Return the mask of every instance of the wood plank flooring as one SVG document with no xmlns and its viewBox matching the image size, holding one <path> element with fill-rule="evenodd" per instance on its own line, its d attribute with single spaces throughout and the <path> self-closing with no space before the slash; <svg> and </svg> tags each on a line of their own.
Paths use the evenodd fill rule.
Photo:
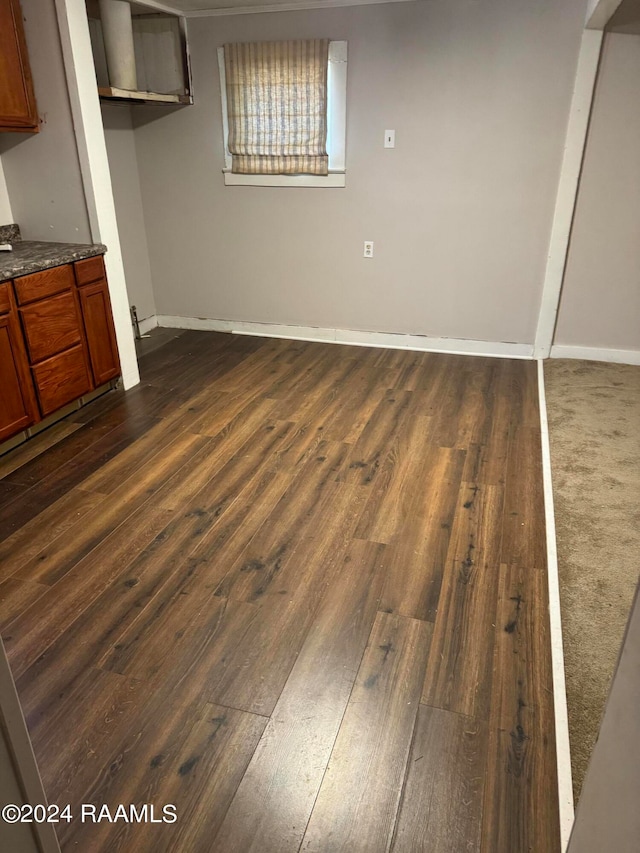
<svg viewBox="0 0 640 853">
<path fill-rule="evenodd" d="M 141 357 L 142 384 L 128 392 L 111 392 L 0 460 L 0 624 L 49 800 L 60 804 L 133 804 L 176 805 L 176 823 L 60 823 L 58 831 L 63 851 L 184 851 L 190 853 L 282 853 L 304 851 L 471 853 L 555 853 L 560 849 L 536 373 L 533 362 L 408 352 L 187 332 Z"/>
</svg>

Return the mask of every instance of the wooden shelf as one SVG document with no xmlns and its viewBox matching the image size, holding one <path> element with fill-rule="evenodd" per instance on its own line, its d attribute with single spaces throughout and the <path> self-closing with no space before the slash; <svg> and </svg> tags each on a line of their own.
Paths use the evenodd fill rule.
<svg viewBox="0 0 640 853">
<path fill-rule="evenodd" d="M 166 94 L 151 92 L 126 90 L 113 87 L 98 87 L 98 92 L 101 99 L 110 100 L 123 100 L 153 104 L 167 104 L 188 105 L 193 103 L 193 98 L 189 95 Z"/>
</svg>

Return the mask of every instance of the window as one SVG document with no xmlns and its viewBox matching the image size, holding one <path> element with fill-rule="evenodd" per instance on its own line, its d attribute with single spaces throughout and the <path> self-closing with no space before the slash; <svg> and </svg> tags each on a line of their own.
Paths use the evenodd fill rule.
<svg viewBox="0 0 640 853">
<path fill-rule="evenodd" d="M 227 46 L 226 63 L 224 46 L 217 49 L 220 74 L 225 161 L 224 177 L 226 185 L 345 187 L 347 41 L 329 41 L 322 56 L 322 42 L 312 42 L 290 42 Z M 303 96 L 294 85 L 278 87 L 277 104 L 264 82 L 269 79 L 275 64 L 282 79 L 281 59 L 286 63 L 286 53 L 290 53 L 294 45 L 297 58 L 305 57 L 305 69 L 295 81 L 305 92 Z M 301 111 L 305 114 L 305 133 L 300 133 L 296 121 L 281 120 L 283 114 L 299 115 Z M 253 76 L 261 84 L 244 87 L 244 80 Z M 290 109 L 281 110 L 283 96 L 290 99 Z M 315 100 L 307 98 L 309 90 L 321 92 Z M 326 61 L 326 78 L 317 64 Z M 326 132 L 326 149 L 323 144 Z M 272 77 L 274 84 L 279 80 Z"/>
</svg>

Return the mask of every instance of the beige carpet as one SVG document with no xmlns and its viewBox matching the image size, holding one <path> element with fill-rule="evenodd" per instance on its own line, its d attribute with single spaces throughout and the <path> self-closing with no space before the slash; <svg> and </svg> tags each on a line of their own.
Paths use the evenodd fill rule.
<svg viewBox="0 0 640 853">
<path fill-rule="evenodd" d="M 545 381 L 549 421 L 561 597 L 574 794 L 578 797 L 595 740 L 638 579 L 640 546 L 640 367 L 573 360 L 552 360 L 545 362 Z"/>
</svg>

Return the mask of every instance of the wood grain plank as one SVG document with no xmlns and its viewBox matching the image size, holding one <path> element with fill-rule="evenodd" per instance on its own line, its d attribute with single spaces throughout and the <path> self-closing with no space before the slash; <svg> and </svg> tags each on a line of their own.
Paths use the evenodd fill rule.
<svg viewBox="0 0 640 853">
<path fill-rule="evenodd" d="M 509 445 L 507 475 L 505 481 L 505 497 L 501 561 L 509 564 L 530 565 L 541 570 L 546 570 L 546 540 L 540 429 L 518 426 L 513 431 Z"/>
<path fill-rule="evenodd" d="M 383 546 L 355 541 L 345 556 L 335 583 L 329 588 L 284 688 L 214 844 L 217 849 L 235 851 L 298 850 L 351 692 L 365 646 L 374 620 L 383 577 L 380 571 Z"/>
<path fill-rule="evenodd" d="M 135 616 L 138 621 L 130 630 L 124 630 L 111 639 L 110 648 L 102 652 L 98 665 L 123 671 L 145 653 L 141 649 L 145 643 L 157 641 L 149 636 L 149 632 L 161 638 L 163 633 L 170 634 L 169 623 L 177 624 L 176 632 L 183 628 L 182 617 L 173 617 L 172 608 L 176 602 L 181 606 L 184 587 L 194 577 L 202 577 L 208 596 L 217 586 L 253 534 L 261 525 L 287 486 L 285 479 L 268 472 L 247 485 L 242 494 L 204 535 L 192 551 L 185 544 L 185 536 L 190 538 L 189 526 L 177 519 L 161 534 L 162 540 L 143 552 L 132 565 L 133 576 L 140 579 L 150 573 L 150 579 L 167 565 L 166 582 L 154 589 L 153 582 L 148 594 L 141 590 L 145 604 Z M 199 519 L 199 510 L 193 510 L 193 518 Z M 209 605 L 217 608 L 217 601 Z"/>
<path fill-rule="evenodd" d="M 549 853 L 560 850 L 560 844 L 552 679 L 546 579 L 543 572 L 519 566 L 503 566 L 498 599 L 494 669 L 502 676 L 493 686 L 481 850 L 485 853 L 534 850 Z"/>
<path fill-rule="evenodd" d="M 522 411 L 512 396 L 513 377 L 520 368 L 521 363 L 500 358 L 493 368 L 491 382 L 486 394 L 488 414 L 479 432 L 471 436 L 467 452 L 467 462 L 463 476 L 464 481 L 487 485 L 504 485 L 506 477 L 510 438 L 516 425 L 522 417 Z"/>
<path fill-rule="evenodd" d="M 27 487 L 7 482 L 8 481 L 0 481 L 0 510 L 4 507 L 14 504 L 18 500 L 22 498 L 27 490 Z"/>
<path fill-rule="evenodd" d="M 388 451 L 388 443 L 396 434 L 409 415 L 412 400 L 410 391 L 388 391 L 376 408 L 360 436 L 353 446 L 351 451 L 347 469 L 343 477 L 346 482 L 356 482 L 367 486 L 380 474 L 380 470 Z"/>
<path fill-rule="evenodd" d="M 49 427 L 26 442 L 0 458 L 0 479 L 4 478 L 17 470 L 58 443 L 71 434 L 81 428 L 81 424 L 68 422 L 64 420 Z"/>
<path fill-rule="evenodd" d="M 463 484 L 454 520 L 442 587 L 421 702 L 472 717 L 486 718 L 489 712 L 497 594 L 500 570 L 499 557 L 503 503 L 502 487 Z"/>
<path fill-rule="evenodd" d="M 324 422 L 324 437 L 329 440 L 342 441 L 349 444 L 355 443 L 378 407 L 386 392 L 393 385 L 394 371 L 363 367 L 358 359 L 339 363 L 335 366 L 342 369 L 341 373 L 334 377 L 333 392 L 330 403 L 325 397 L 318 413 L 322 415 Z"/>
<path fill-rule="evenodd" d="M 124 482 L 110 497 L 109 501 L 104 506 L 100 503 L 71 528 L 67 528 L 61 538 L 51 540 L 46 547 L 25 563 L 16 575 L 23 579 L 52 584 L 63 576 L 115 531 L 165 485 L 167 481 L 189 461 L 197 451 L 202 449 L 210 439 L 186 434 L 177 438 L 169 452 L 161 452 L 144 472 L 135 474 Z"/>
<path fill-rule="evenodd" d="M 403 525 L 406 505 L 422 493 L 424 487 L 422 481 L 423 476 L 430 477 L 429 465 L 434 455 L 434 445 L 428 440 L 431 418 L 417 414 L 401 424 L 395 433 L 389 436 L 386 453 L 375 481 L 369 488 L 370 495 L 356 534 L 360 538 L 389 544 L 396 537 Z"/>
<path fill-rule="evenodd" d="M 434 622 L 440 604 L 441 592 L 455 510 L 459 502 L 459 493 L 465 456 L 463 451 L 432 446 L 422 465 L 404 479 L 403 488 L 398 491 L 393 507 L 378 516 L 371 534 L 372 538 L 391 539 L 385 554 L 386 578 L 381 605 L 382 610 Z"/>
<path fill-rule="evenodd" d="M 154 506 L 143 509 L 125 523 L 120 537 L 103 541 L 91 553 L 63 575 L 60 580 L 5 627 L 4 641 L 14 676 L 18 677 L 42 655 L 51 643 L 73 624 L 83 610 L 120 574 L 126 571 L 128 565 L 143 548 L 168 525 L 171 515 L 169 511 Z"/>
<path fill-rule="evenodd" d="M 302 344 L 289 361 L 289 369 L 275 380 L 271 384 L 267 392 L 268 397 L 279 400 L 282 413 L 289 419 L 294 412 L 308 396 L 316 396 L 318 388 L 324 374 L 335 366 L 336 362 L 346 358 L 351 359 L 350 354 L 337 351 L 329 353 L 324 346 L 308 342 L 301 342 Z"/>
<path fill-rule="evenodd" d="M 102 463 L 96 470 L 89 473 L 78 485 L 80 489 L 107 495 L 114 491 L 123 481 L 150 463 L 154 456 L 174 442 L 176 437 L 180 430 L 176 428 L 175 419 L 167 418 L 154 423 L 132 443 L 122 449 L 118 454 Z M 195 430 L 189 432 L 195 435 Z"/>
<path fill-rule="evenodd" d="M 0 583 L 0 631 L 4 631 L 5 627 L 24 610 L 48 590 L 48 586 L 18 580 L 14 578 L 10 578 Z"/>
<path fill-rule="evenodd" d="M 68 798 L 72 795 L 72 786 L 81 768 L 91 776 L 101 773 L 100 757 L 104 749 L 108 749 L 111 740 L 124 718 L 125 726 L 148 700 L 140 683 L 109 673 L 86 669 L 79 680 L 55 695 L 47 696 L 45 702 L 25 717 L 46 791 L 58 791 Z"/>
<path fill-rule="evenodd" d="M 202 684 L 209 701 L 263 715 L 271 714 L 311 623 L 316 606 L 309 597 L 292 601 L 276 599 L 268 605 L 231 601 L 215 596 L 194 595 L 192 591 L 159 602 L 146 619 L 136 623 L 134 633 L 124 635 L 105 667 L 153 684 L 177 692 L 186 681 Z M 172 636 L 172 655 L 160 657 L 158 653 L 168 636 Z M 165 608 L 167 615 L 159 618 Z"/>
<path fill-rule="evenodd" d="M 342 466 L 347 453 L 345 445 L 322 443 L 319 454 L 301 469 L 266 520 L 231 567 L 219 587 L 218 594 L 241 600 L 254 600 L 269 591 L 273 583 L 277 583 L 278 591 L 292 592 L 296 585 L 295 575 L 302 576 L 302 571 L 288 569 L 294 559 L 298 562 L 305 559 L 298 551 L 306 545 L 307 555 L 305 563 L 318 559 L 316 541 L 328 542 L 334 547 L 354 529 L 364 500 L 356 489 L 334 481 Z"/>
<path fill-rule="evenodd" d="M 189 732 L 202 717 L 206 705 L 202 700 L 183 703 L 171 703 L 166 696 L 150 696 L 138 685 L 139 699 L 128 708 L 124 708 L 106 743 L 100 737 L 90 744 L 96 755 L 88 757 L 85 750 L 76 754 L 72 774 L 64 767 L 56 781 L 57 786 L 64 780 L 66 794 L 71 802 L 105 804 L 114 810 L 120 802 L 138 804 L 153 802 L 161 813 L 161 805 L 156 799 L 156 789 L 164 775 L 166 764 L 184 763 L 182 749 Z M 81 849 L 103 849 L 109 836 L 121 837 L 121 824 L 72 822 L 58 828 L 60 841 L 63 848 L 72 842 Z M 125 833 L 126 842 L 138 849 L 137 842 L 144 844 L 145 824 L 133 824 L 133 835 Z"/>
<path fill-rule="evenodd" d="M 58 442 L 45 454 L 38 454 L 5 476 L 7 482 L 13 482 L 25 486 L 33 486 L 58 471 L 63 470 L 67 464 L 113 430 L 117 424 L 105 423 L 83 425 Z M 2 458 L 4 462 L 13 458 L 13 454 L 21 452 L 19 448 Z M 37 442 L 39 437 L 32 440 Z"/>
<path fill-rule="evenodd" d="M 84 493 L 76 489 L 73 489 L 2 541 L 0 541 L 0 579 L 5 579 L 17 572 L 31 559 L 75 525 L 86 515 L 103 501 L 103 496 Z"/>
<path fill-rule="evenodd" d="M 314 512 L 309 525 L 277 542 L 258 558 L 246 558 L 253 548 L 253 540 L 217 588 L 217 595 L 228 595 L 233 599 L 254 602 L 266 595 L 294 596 L 305 581 L 305 575 L 317 576 L 320 583 L 325 586 L 332 582 L 336 565 L 340 560 L 352 537 L 363 507 L 365 498 L 362 487 L 339 483 L 329 502 L 320 502 Z M 270 517 L 255 538 L 260 540 L 272 530 Z"/>
<path fill-rule="evenodd" d="M 485 723 L 475 721 L 454 713 L 421 705 L 418 712 L 413 742 L 407 766 L 407 775 L 391 850 L 396 852 L 427 850 L 431 853 L 454 853 L 479 851 L 482 817 L 482 800 L 485 783 L 485 768 L 487 744 L 487 727 Z"/>
<path fill-rule="evenodd" d="M 229 491 L 232 483 L 250 480 L 249 472 L 263 469 L 271 460 L 290 430 L 291 425 L 268 418 L 270 402 L 263 407 L 258 405 L 253 412 L 239 421 L 235 419 L 228 429 L 202 445 L 202 451 L 168 481 L 158 497 L 159 502 L 167 509 L 177 510 L 190 505 L 192 501 L 201 502 L 203 490 L 206 486 L 209 492 L 220 487 L 221 482 L 225 482 L 225 491 Z"/>
<path fill-rule="evenodd" d="M 429 623 L 400 616 L 379 613 L 376 620 L 301 847 L 302 851 L 360 851 L 370 853 L 389 849 L 400 799 L 406 763 L 409 755 L 422 680 L 433 627 Z"/>
<path fill-rule="evenodd" d="M 73 488 L 79 486 L 86 477 L 135 441 L 137 437 L 145 433 L 156 421 L 145 417 L 133 421 L 129 421 L 111 430 L 88 447 L 67 460 L 61 469 L 40 480 L 17 499 L 0 511 L 0 525 L 8 530 L 12 530 L 30 520 Z M 81 434 L 79 430 L 68 438 L 72 439 Z"/>
<path fill-rule="evenodd" d="M 187 555 L 201 538 L 206 522 L 199 513 L 189 512 L 171 520 L 121 574 L 116 575 L 102 591 L 34 662 L 19 681 L 21 700 L 25 713 L 29 714 L 41 704 L 46 704 L 49 696 L 56 696 L 67 690 L 90 668 L 101 666 L 122 637 L 137 620 L 143 619 L 147 607 L 166 589 L 183 589 L 191 578 Z"/>
<path fill-rule="evenodd" d="M 131 803 L 154 802 L 157 818 L 163 804 L 172 803 L 179 818 L 168 835 L 167 824 L 104 823 L 69 826 L 61 840 L 80 848 L 131 849 L 138 851 L 203 851 L 210 850 L 211 834 L 217 829 L 264 727 L 267 719 L 231 709 L 200 703 L 186 705 L 169 703 L 160 708 L 156 702 L 142 715 L 130 736 L 122 741 L 119 751 L 104 757 L 105 765 L 112 769 L 86 791 L 90 801 L 105 802 L 114 809 L 122 799 Z M 154 721 L 162 718 L 162 736 Z M 206 810 L 197 807 L 204 800 L 210 804 Z"/>
</svg>

